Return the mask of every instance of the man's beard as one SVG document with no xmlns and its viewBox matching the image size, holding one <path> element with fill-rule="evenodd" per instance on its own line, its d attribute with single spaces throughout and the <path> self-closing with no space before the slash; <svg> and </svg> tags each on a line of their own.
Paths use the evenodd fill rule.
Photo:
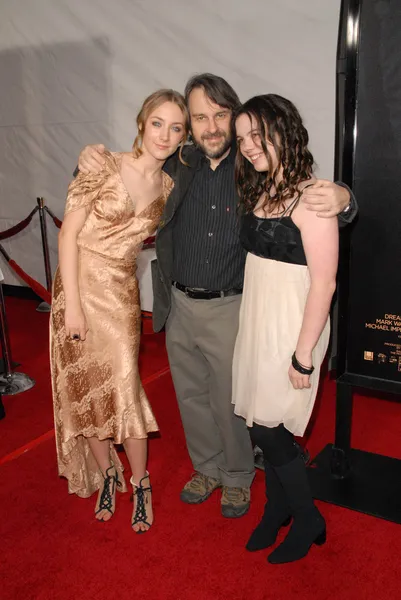
<svg viewBox="0 0 401 600">
<path fill-rule="evenodd" d="M 215 134 L 204 134 L 199 142 L 194 139 L 195 145 L 210 159 L 218 159 L 222 157 L 227 151 L 231 147 L 232 141 L 232 134 L 230 133 L 228 134 L 222 130 L 218 130 Z M 214 151 L 209 150 L 204 143 L 204 140 L 211 139 L 220 139 L 224 140 L 224 144 Z"/>
</svg>

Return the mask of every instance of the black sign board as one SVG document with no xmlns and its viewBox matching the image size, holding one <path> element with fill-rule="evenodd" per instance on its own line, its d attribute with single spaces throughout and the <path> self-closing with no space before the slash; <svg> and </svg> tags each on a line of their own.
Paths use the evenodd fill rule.
<svg viewBox="0 0 401 600">
<path fill-rule="evenodd" d="M 354 35 L 357 46 L 356 57 L 355 93 L 345 97 L 344 126 L 350 129 L 348 143 L 351 147 L 342 159 L 351 162 L 344 171 L 351 177 L 351 185 L 359 205 L 359 216 L 350 234 L 349 266 L 340 273 L 340 297 L 343 290 L 346 297 L 341 299 L 340 341 L 338 352 L 345 355 L 338 362 L 340 379 L 351 384 L 401 393 L 401 2 L 397 0 L 363 0 L 358 24 L 348 21 L 346 33 L 348 37 Z M 343 285 L 344 276 L 350 281 Z M 344 74 L 352 80 L 352 73 Z"/>
<path fill-rule="evenodd" d="M 339 269 L 338 302 L 336 424 L 334 444 L 328 444 L 311 463 L 309 475 L 314 497 L 396 522 L 401 524 L 401 502 L 399 492 L 401 477 L 401 460 L 351 447 L 351 432 L 353 425 L 353 390 L 355 386 L 394 393 L 393 398 L 399 400 L 401 392 L 401 0 L 342 0 L 337 69 L 337 100 L 336 177 L 352 187 L 359 205 L 359 217 L 354 226 L 346 228 L 342 237 Z"/>
</svg>

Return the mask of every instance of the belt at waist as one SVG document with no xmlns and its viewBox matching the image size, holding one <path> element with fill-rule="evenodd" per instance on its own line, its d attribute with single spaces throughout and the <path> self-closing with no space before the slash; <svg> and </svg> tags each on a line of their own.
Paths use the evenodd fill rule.
<svg viewBox="0 0 401 600">
<path fill-rule="evenodd" d="M 242 293 L 242 289 L 234 288 L 227 290 L 215 291 L 203 289 L 195 288 L 191 288 L 183 285 L 173 280 L 172 284 L 175 288 L 186 294 L 189 297 L 193 299 L 213 299 L 231 296 L 237 295 Z"/>
</svg>

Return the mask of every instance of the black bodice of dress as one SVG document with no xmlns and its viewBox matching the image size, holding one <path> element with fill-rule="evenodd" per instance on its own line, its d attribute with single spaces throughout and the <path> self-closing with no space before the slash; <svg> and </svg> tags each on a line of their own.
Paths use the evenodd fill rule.
<svg viewBox="0 0 401 600">
<path fill-rule="evenodd" d="M 262 218 L 258 217 L 253 213 L 249 213 L 241 217 L 240 234 L 240 239 L 243 246 L 246 251 L 263 258 L 289 263 L 301 265 L 307 265 L 300 231 L 293 221 L 291 216 L 284 216 L 277 218 Z"/>
</svg>

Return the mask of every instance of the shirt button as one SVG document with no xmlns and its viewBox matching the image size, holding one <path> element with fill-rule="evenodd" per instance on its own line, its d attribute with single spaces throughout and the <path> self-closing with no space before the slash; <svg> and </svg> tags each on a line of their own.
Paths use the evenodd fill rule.
<svg viewBox="0 0 401 600">
<path fill-rule="evenodd" d="M 216 209 L 216 205 L 212 205 L 212 207 L 211 207 L 213 210 Z"/>
<path fill-rule="evenodd" d="M 208 234 L 209 237 L 212 237 L 213 235 L 212 231 L 211 233 L 210 231 Z"/>
</svg>

